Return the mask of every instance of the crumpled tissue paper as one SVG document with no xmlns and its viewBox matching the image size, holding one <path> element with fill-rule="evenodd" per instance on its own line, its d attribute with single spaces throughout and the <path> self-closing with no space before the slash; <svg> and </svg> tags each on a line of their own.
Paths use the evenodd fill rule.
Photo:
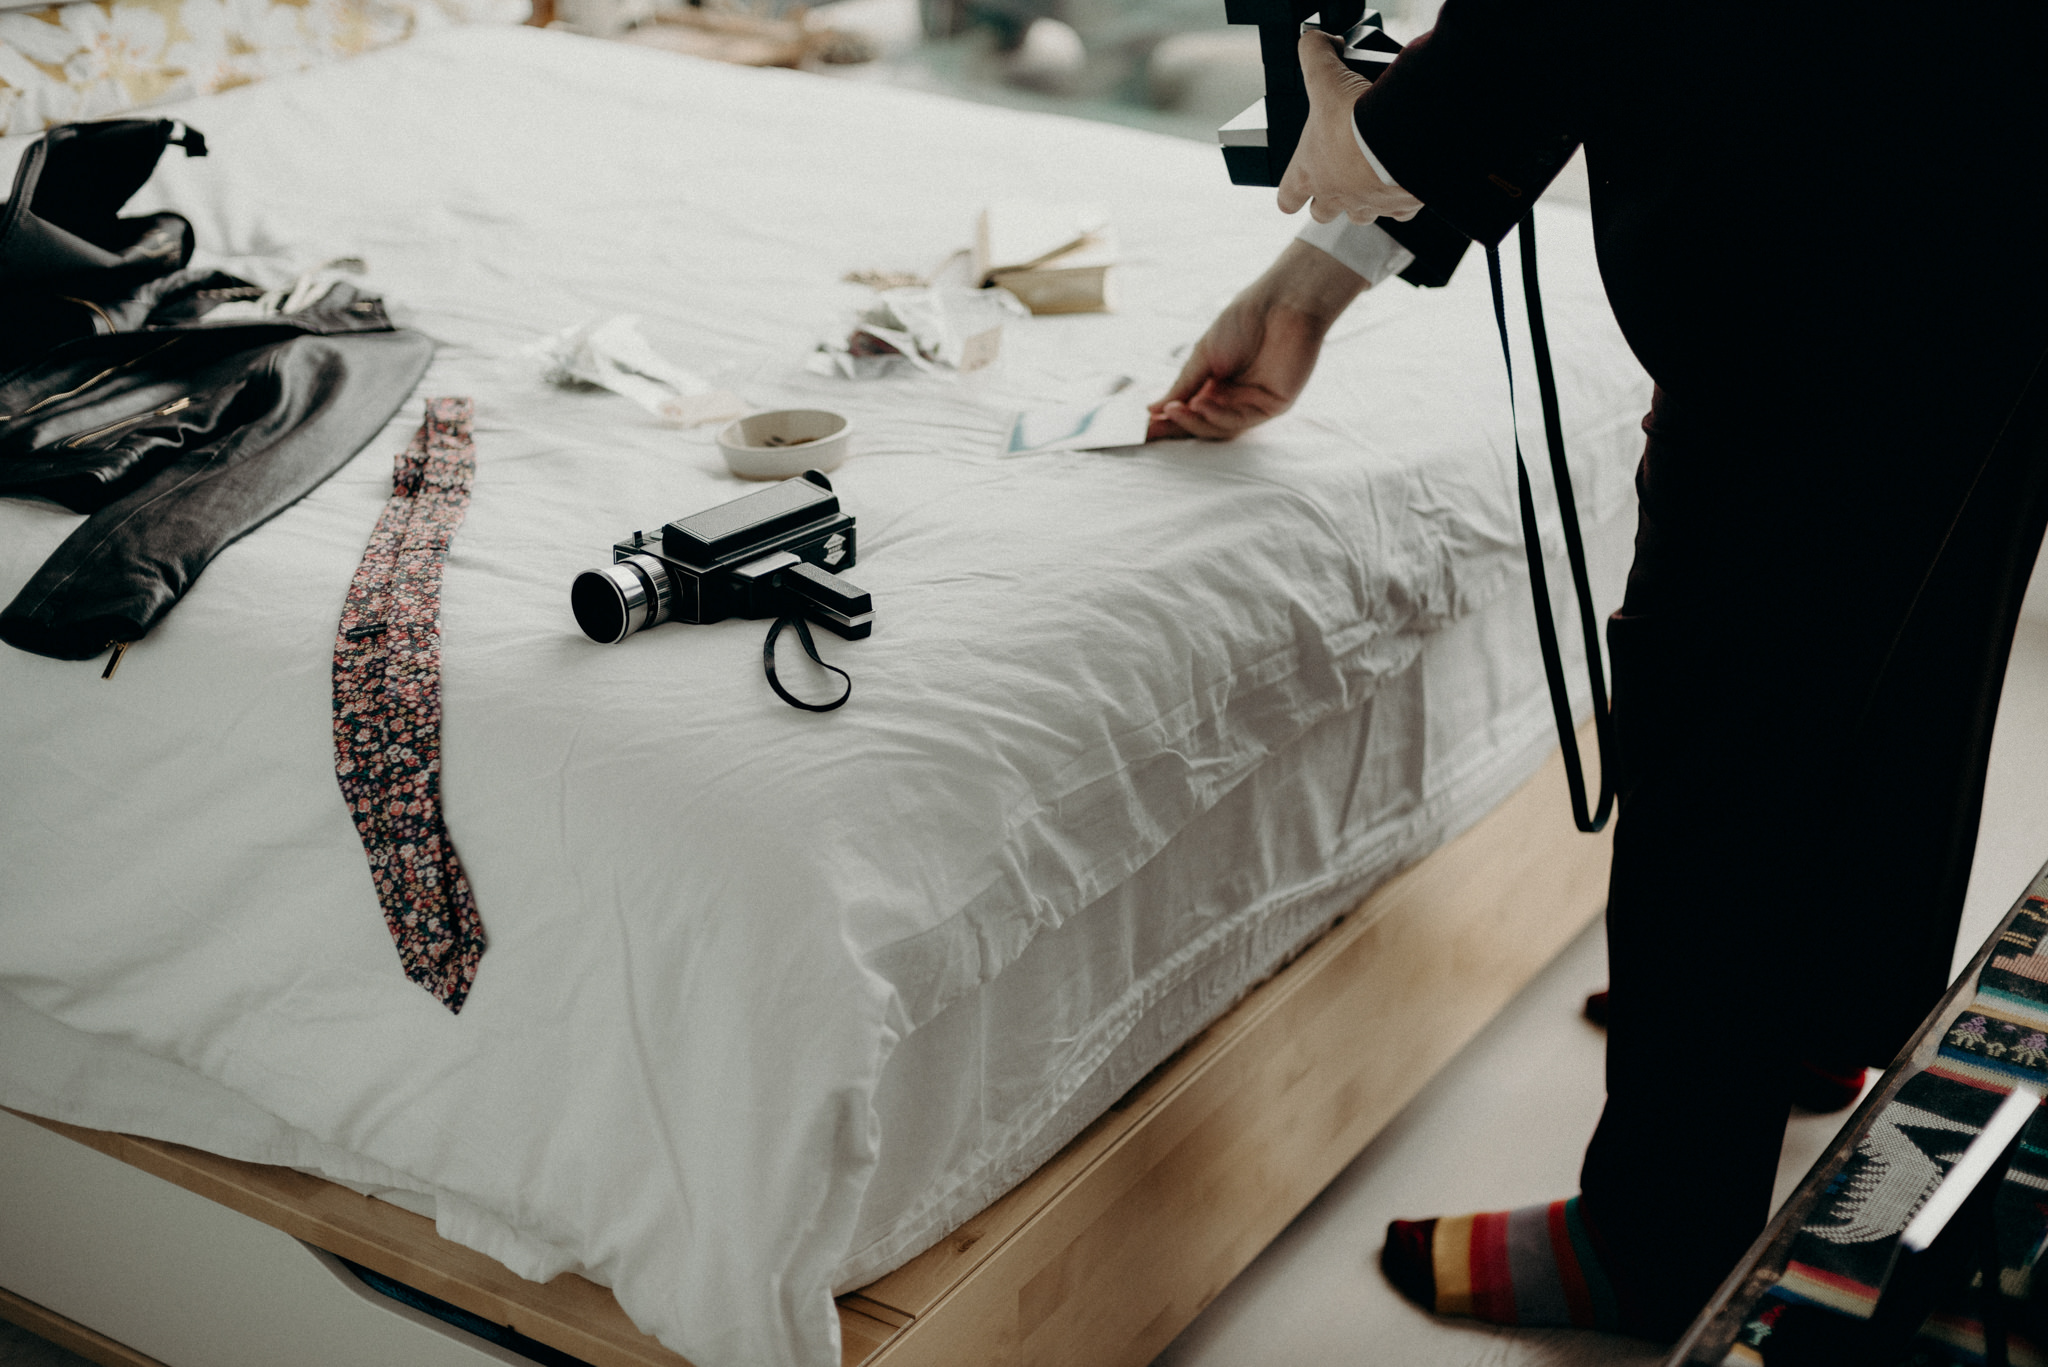
<svg viewBox="0 0 2048 1367">
<path fill-rule="evenodd" d="M 999 355 L 1003 323 L 1010 318 L 1027 316 L 1028 311 L 1015 296 L 1003 289 L 983 290 L 944 283 L 881 290 L 874 304 L 861 312 L 847 335 L 821 341 L 806 362 L 806 369 L 816 374 L 866 380 L 888 374 L 906 364 L 928 374 L 978 371 Z"/>
<path fill-rule="evenodd" d="M 564 386 L 599 386 L 628 398 L 665 421 L 684 427 L 727 421 L 743 416 L 751 407 L 735 393 L 713 388 L 705 379 L 662 358 L 640 333 L 638 315 L 624 315 L 579 323 L 526 348 L 524 354 L 541 359 L 546 379 Z"/>
</svg>

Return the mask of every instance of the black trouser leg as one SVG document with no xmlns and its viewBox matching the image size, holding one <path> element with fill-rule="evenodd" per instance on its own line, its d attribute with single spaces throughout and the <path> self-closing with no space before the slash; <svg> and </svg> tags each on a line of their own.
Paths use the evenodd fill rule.
<svg viewBox="0 0 2048 1367">
<path fill-rule="evenodd" d="M 1661 397 L 1639 477 L 1641 523 L 1626 601 L 1610 626 L 1621 799 L 1608 913 L 1611 984 L 1607 1106 L 1586 1157 L 1581 1189 L 1641 1330 L 1675 1337 L 1764 1225 L 1786 1114 L 1784 1067 L 1797 1057 L 1889 1057 L 1944 985 L 1974 839 L 1991 727 L 2018 604 L 2048 510 L 2038 425 L 2008 435 L 2007 458 L 1983 464 L 1998 423 L 1946 446 L 1808 434 L 1797 448 L 1709 438 L 1667 419 Z M 1989 481 L 1950 530 L 1980 467 Z"/>
</svg>

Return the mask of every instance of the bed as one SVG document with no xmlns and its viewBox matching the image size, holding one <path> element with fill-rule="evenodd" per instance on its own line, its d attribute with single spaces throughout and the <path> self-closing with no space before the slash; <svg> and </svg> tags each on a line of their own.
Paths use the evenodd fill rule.
<svg viewBox="0 0 2048 1367">
<path fill-rule="evenodd" d="M 1170 375 L 1174 353 L 1293 230 L 1197 144 L 791 72 L 738 70 L 527 27 L 433 31 L 375 53 L 166 107 L 207 134 L 211 158 L 165 163 L 138 205 L 186 213 L 209 260 L 267 282 L 342 256 L 441 347 L 421 391 L 476 399 L 479 480 L 444 583 L 445 811 L 492 941 L 459 1017 L 402 977 L 334 784 L 327 692 L 335 614 L 419 404 L 324 487 L 229 551 L 107 684 L 78 666 L 7 652 L 0 723 L 0 1106 L 67 1127 L 65 1153 L 105 1155 L 591 1362 L 1146 1361 L 1600 904 L 1601 844 L 1571 834 L 1527 612 L 1503 394 L 1480 270 L 1435 293 L 1382 286 L 1344 319 L 1297 411 L 1237 444 L 998 457 L 1009 413 Z M 759 678 L 759 624 L 665 629 L 604 649 L 575 633 L 566 588 L 619 534 L 734 495 L 707 430 L 676 431 L 614 396 L 552 388 L 525 349 L 559 327 L 634 312 L 659 350 L 763 406 L 827 405 L 855 417 L 859 452 L 833 479 L 862 530 L 859 582 L 876 595 L 876 636 L 825 650 L 855 676 L 854 702 L 826 717 L 784 709 Z M 1104 203 L 1126 244 L 1117 314 L 1013 323 L 991 371 L 854 382 L 809 375 L 803 357 L 861 296 L 845 271 L 926 266 L 962 241 L 981 203 L 1024 193 Z M 1606 314 L 1583 214 L 1545 210 L 1545 290 L 1576 479 L 1603 602 L 1616 598 L 1633 520 L 1630 479 L 1648 387 Z M 80 1274 L 37 1270 L 57 1215 L 0 1246 L 8 1302 L 92 1327 Z M 0 588 L 12 593 L 74 522 L 54 508 L 0 505 Z M 22 1166 L 55 1130 L 9 1121 Z M 82 1200 L 113 1187 L 89 1167 L 66 1179 Z"/>
</svg>

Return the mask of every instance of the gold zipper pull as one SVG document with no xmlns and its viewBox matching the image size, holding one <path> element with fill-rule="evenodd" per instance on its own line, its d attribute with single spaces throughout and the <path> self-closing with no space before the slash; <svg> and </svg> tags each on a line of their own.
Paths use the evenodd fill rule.
<svg viewBox="0 0 2048 1367">
<path fill-rule="evenodd" d="M 34 403 L 19 415 L 8 415 L 24 417 L 47 404 L 70 398 L 94 386 L 110 376 L 150 358 L 178 343 L 182 338 L 174 338 L 162 345 L 104 370 L 73 389 L 48 395 Z"/>
<path fill-rule="evenodd" d="M 153 410 L 126 418 L 69 438 L 64 444 L 74 449 L 86 441 L 107 435 L 120 429 L 144 422 L 152 418 L 170 415 L 191 406 L 193 398 L 186 396 Z"/>
<path fill-rule="evenodd" d="M 123 642 L 110 640 L 107 644 L 112 648 L 112 655 L 102 675 L 102 680 L 110 680 L 115 674 L 132 642 Z"/>
</svg>

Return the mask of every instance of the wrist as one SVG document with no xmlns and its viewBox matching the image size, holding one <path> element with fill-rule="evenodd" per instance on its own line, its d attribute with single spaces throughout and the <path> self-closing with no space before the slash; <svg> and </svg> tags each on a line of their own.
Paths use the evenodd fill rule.
<svg viewBox="0 0 2048 1367">
<path fill-rule="evenodd" d="M 1255 288 L 1263 295 L 1268 308 L 1284 308 L 1304 315 L 1324 328 L 1330 326 L 1360 293 L 1370 286 L 1370 281 L 1326 252 L 1299 240 L 1289 242 Z"/>
</svg>

